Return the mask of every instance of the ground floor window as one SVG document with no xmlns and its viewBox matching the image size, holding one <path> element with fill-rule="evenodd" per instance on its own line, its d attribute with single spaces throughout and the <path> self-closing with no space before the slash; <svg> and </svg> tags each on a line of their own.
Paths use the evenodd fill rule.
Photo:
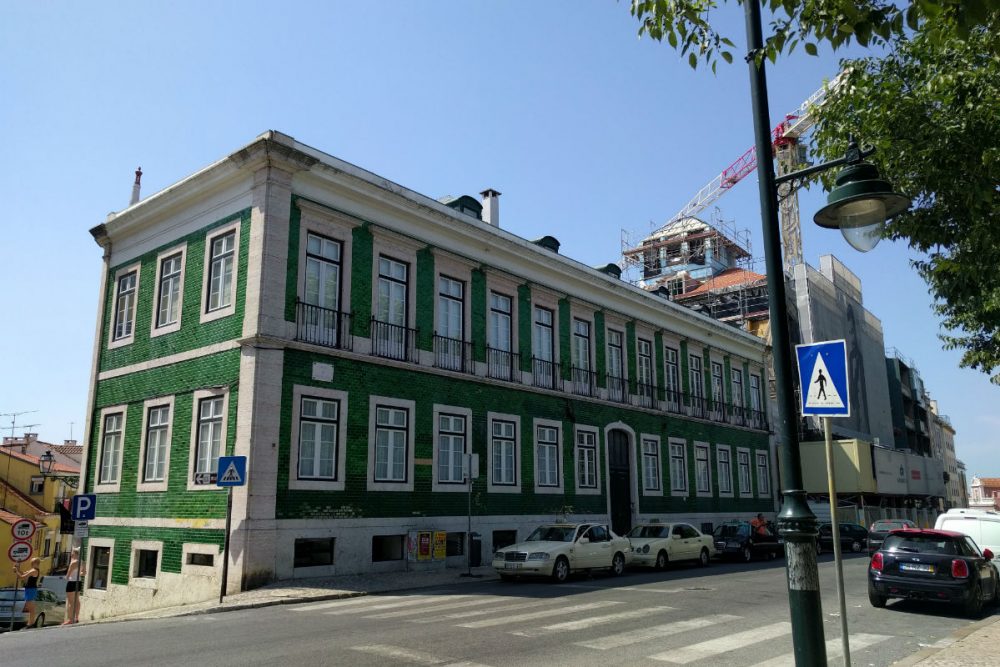
<svg viewBox="0 0 1000 667">
<path fill-rule="evenodd" d="M 334 564 L 334 554 L 335 538 L 297 538 L 294 543 L 294 568 L 306 567 L 327 566 Z"/>
<path fill-rule="evenodd" d="M 140 578 L 155 578 L 157 575 L 157 569 L 159 554 L 157 550 L 140 549 L 136 552 L 135 577 Z"/>
<path fill-rule="evenodd" d="M 464 555 L 465 549 L 466 533 L 462 532 L 448 532 L 446 539 L 446 556 L 459 556 Z"/>
<path fill-rule="evenodd" d="M 202 553 L 188 553 L 186 563 L 190 565 L 210 567 L 214 567 L 214 554 Z"/>
<path fill-rule="evenodd" d="M 103 590 L 107 589 L 111 551 L 110 547 L 95 546 L 92 550 L 91 559 L 91 588 Z"/>
<path fill-rule="evenodd" d="M 372 561 L 377 562 L 399 560 L 403 560 L 404 556 L 405 535 L 378 535 L 372 537 Z"/>
</svg>

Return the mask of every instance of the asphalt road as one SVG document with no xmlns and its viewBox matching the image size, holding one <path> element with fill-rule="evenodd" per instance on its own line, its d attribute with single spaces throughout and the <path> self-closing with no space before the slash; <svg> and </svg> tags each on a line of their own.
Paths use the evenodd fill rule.
<svg viewBox="0 0 1000 667">
<path fill-rule="evenodd" d="M 0 635 L 0 661 L 4 667 L 54 665 L 78 667 L 120 665 L 194 666 L 235 665 L 431 665 L 508 667 L 658 664 L 709 665 L 793 665 L 784 565 L 780 560 L 753 564 L 717 563 L 706 569 L 681 566 L 666 572 L 631 572 L 622 577 L 575 577 L 562 586 L 544 582 L 482 582 L 391 594 L 205 615 L 30 630 Z M 901 601 L 891 602 L 886 609 L 872 609 L 866 597 L 866 556 L 850 556 L 845 562 L 846 595 L 853 665 L 886 666 L 944 638 L 972 621 L 945 607 Z M 840 628 L 832 556 L 820 557 L 825 632 L 831 665 L 840 664 Z"/>
</svg>

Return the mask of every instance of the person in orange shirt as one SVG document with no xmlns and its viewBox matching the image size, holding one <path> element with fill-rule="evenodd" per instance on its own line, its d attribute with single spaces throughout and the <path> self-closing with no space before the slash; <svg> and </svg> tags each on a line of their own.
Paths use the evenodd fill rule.
<svg viewBox="0 0 1000 667">
<path fill-rule="evenodd" d="M 755 533 L 764 536 L 768 535 L 767 523 L 762 513 L 758 513 L 755 519 L 752 519 L 750 523 Z"/>
</svg>

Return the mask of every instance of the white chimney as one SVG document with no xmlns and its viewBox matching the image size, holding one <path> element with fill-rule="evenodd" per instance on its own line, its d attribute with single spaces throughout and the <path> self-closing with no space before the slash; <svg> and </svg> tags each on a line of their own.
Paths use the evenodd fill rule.
<svg viewBox="0 0 1000 667">
<path fill-rule="evenodd" d="M 482 198 L 481 202 L 483 207 L 482 216 L 483 221 L 493 226 L 500 227 L 499 212 L 499 197 L 501 193 L 493 189 L 486 189 L 480 193 Z"/>
<path fill-rule="evenodd" d="M 132 190 L 132 193 L 129 206 L 135 205 L 140 200 L 140 182 L 142 174 L 141 167 L 139 167 L 135 172 L 135 179 Z"/>
</svg>

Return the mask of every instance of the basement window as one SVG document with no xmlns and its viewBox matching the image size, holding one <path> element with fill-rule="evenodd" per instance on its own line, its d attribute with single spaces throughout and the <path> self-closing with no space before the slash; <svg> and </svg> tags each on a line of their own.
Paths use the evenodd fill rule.
<svg viewBox="0 0 1000 667">
<path fill-rule="evenodd" d="M 210 567 L 214 567 L 214 554 L 204 553 L 188 553 L 186 563 L 189 565 Z"/>
<path fill-rule="evenodd" d="M 372 561 L 377 562 L 403 560 L 404 556 L 405 535 L 378 535 L 372 537 Z"/>
<path fill-rule="evenodd" d="M 325 566 L 334 565 L 334 552 L 335 538 L 299 538 L 295 540 L 294 549 L 294 568 Z"/>
</svg>

